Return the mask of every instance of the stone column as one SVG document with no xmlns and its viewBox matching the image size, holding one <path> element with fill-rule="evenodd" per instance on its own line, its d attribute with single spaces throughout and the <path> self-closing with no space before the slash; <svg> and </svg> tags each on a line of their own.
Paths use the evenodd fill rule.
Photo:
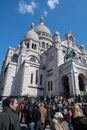
<svg viewBox="0 0 87 130">
<path fill-rule="evenodd" d="M 74 73 L 74 77 L 75 83 L 76 95 L 79 95 L 80 93 L 79 85 L 78 74 L 75 70 Z"/>
<path fill-rule="evenodd" d="M 73 94 L 78 95 L 80 94 L 79 86 L 78 75 L 76 67 L 74 61 L 72 64 L 72 72 L 74 85 L 74 89 L 75 93 Z"/>
<path fill-rule="evenodd" d="M 74 79 L 72 70 L 71 70 L 68 77 L 69 77 L 69 90 L 70 96 L 71 96 L 75 95 L 74 82 L 73 81 Z"/>
</svg>

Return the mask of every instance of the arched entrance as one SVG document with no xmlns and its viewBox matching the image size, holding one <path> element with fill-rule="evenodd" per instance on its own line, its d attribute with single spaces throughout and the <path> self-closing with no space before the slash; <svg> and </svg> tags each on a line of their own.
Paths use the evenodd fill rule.
<svg viewBox="0 0 87 130">
<path fill-rule="evenodd" d="M 67 75 L 64 75 L 62 78 L 62 84 L 64 91 L 64 96 L 69 97 L 69 79 Z"/>
<path fill-rule="evenodd" d="M 79 80 L 79 90 L 81 91 L 85 91 L 85 76 L 83 74 L 79 74 L 78 78 Z"/>
</svg>

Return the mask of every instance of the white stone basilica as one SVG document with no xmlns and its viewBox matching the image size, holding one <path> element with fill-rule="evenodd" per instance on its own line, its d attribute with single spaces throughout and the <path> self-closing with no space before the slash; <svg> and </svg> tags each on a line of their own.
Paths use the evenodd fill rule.
<svg viewBox="0 0 87 130">
<path fill-rule="evenodd" d="M 2 67 L 0 77 L 0 96 L 7 96 L 11 95 L 18 96 L 24 96 L 26 95 L 31 96 L 35 96 L 50 95 L 55 94 L 57 95 L 62 94 L 67 96 L 71 96 L 78 95 L 82 93 L 86 93 L 87 91 L 87 54 L 85 50 L 85 47 L 81 44 L 79 48 L 75 42 L 75 38 L 72 33 L 67 33 L 65 36 L 64 40 L 61 40 L 60 34 L 56 31 L 52 37 L 51 31 L 48 28 L 48 27 L 44 25 L 44 20 L 42 17 L 40 20 L 40 24 L 35 27 L 33 23 L 32 22 L 31 28 L 25 35 L 23 39 L 20 43 L 17 50 L 11 47 L 9 47 L 4 61 Z"/>
</svg>

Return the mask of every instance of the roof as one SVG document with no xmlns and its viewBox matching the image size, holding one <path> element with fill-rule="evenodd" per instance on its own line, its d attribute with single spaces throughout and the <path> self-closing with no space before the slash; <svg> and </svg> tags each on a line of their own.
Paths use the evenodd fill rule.
<svg viewBox="0 0 87 130">
<path fill-rule="evenodd" d="M 40 33 L 41 32 L 46 33 L 51 35 L 51 31 L 48 29 L 49 28 L 45 26 L 44 23 L 44 19 L 42 17 L 40 20 L 40 24 L 35 27 L 35 32 Z"/>
</svg>

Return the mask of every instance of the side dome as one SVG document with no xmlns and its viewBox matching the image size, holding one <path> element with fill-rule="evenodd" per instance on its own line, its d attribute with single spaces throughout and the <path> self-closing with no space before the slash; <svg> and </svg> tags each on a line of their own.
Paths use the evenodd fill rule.
<svg viewBox="0 0 87 130">
<path fill-rule="evenodd" d="M 57 31 L 53 34 L 55 35 L 59 35 L 61 34 Z"/>
<path fill-rule="evenodd" d="M 34 32 L 40 33 L 41 32 L 46 33 L 50 35 L 51 35 L 51 31 L 48 29 L 49 28 L 44 25 L 44 20 L 42 16 L 40 19 L 40 24 L 36 26 L 34 30 L 36 31 Z"/>
<path fill-rule="evenodd" d="M 26 33 L 24 37 L 24 40 L 27 40 L 32 39 L 36 41 L 40 40 L 39 39 L 38 35 L 34 30 L 34 24 L 32 22 L 31 29 L 31 30 Z"/>
</svg>

